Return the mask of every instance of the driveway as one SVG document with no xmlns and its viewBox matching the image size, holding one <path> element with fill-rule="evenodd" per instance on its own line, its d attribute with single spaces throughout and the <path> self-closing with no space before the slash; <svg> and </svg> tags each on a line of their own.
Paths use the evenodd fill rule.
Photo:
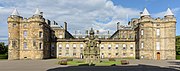
<svg viewBox="0 0 180 71">
<path fill-rule="evenodd" d="M 54 59 L 49 59 L 47 60 L 0 60 L 0 71 L 154 71 L 179 71 L 180 69 L 180 61 L 176 60 L 145 60 L 129 60 L 130 64 L 129 65 L 115 66 L 84 66 L 65 66 L 59 65 L 57 64 L 58 60 Z"/>
</svg>

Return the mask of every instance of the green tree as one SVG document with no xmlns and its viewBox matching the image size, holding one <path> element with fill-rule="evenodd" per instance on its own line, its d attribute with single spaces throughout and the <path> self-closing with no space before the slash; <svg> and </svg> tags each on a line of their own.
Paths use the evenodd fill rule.
<svg viewBox="0 0 180 71">
<path fill-rule="evenodd" d="M 180 36 L 176 36 L 176 54 L 179 55 L 180 55 Z"/>
<path fill-rule="evenodd" d="M 6 46 L 4 42 L 0 42 L 0 54 L 7 54 L 8 50 L 8 46 L 7 44 Z"/>
</svg>

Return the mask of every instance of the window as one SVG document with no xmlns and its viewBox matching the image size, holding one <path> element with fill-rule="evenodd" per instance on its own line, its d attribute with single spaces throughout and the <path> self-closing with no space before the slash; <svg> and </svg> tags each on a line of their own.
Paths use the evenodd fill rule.
<svg viewBox="0 0 180 71">
<path fill-rule="evenodd" d="M 59 49 L 62 49 L 62 45 L 60 43 L 59 45 Z"/>
<path fill-rule="evenodd" d="M 66 44 L 66 49 L 69 49 L 69 44 Z"/>
<path fill-rule="evenodd" d="M 158 29 L 160 28 L 156 29 L 156 32 L 157 36 L 160 36 L 160 29 Z"/>
<path fill-rule="evenodd" d="M 27 32 L 26 29 L 23 33 L 24 38 L 27 38 Z"/>
<path fill-rule="evenodd" d="M 33 46 L 36 46 L 36 41 L 34 39 L 33 44 Z"/>
<path fill-rule="evenodd" d="M 16 41 L 12 41 L 12 47 L 16 47 Z"/>
<path fill-rule="evenodd" d="M 76 53 L 73 53 L 73 56 L 76 56 Z"/>
<path fill-rule="evenodd" d="M 13 23 L 13 27 L 16 27 L 16 25 L 17 24 Z"/>
<path fill-rule="evenodd" d="M 111 55 L 111 53 L 108 53 L 108 55 Z"/>
<path fill-rule="evenodd" d="M 24 28 L 28 27 L 27 26 L 27 24 L 24 24 Z"/>
<path fill-rule="evenodd" d="M 133 49 L 133 45 L 131 43 L 130 48 L 131 49 Z"/>
<path fill-rule="evenodd" d="M 59 53 L 59 55 L 62 55 L 62 53 Z"/>
<path fill-rule="evenodd" d="M 101 49 L 104 49 L 104 45 L 101 45 Z"/>
<path fill-rule="evenodd" d="M 27 49 L 27 42 L 24 42 L 24 49 Z"/>
<path fill-rule="evenodd" d="M 156 42 L 156 50 L 160 50 L 160 42 Z"/>
<path fill-rule="evenodd" d="M 126 56 L 126 53 L 123 53 L 123 56 Z"/>
<path fill-rule="evenodd" d="M 43 34 L 40 30 L 39 34 L 39 38 L 40 36 L 42 39 L 43 35 Z"/>
<path fill-rule="evenodd" d="M 118 49 L 118 44 L 116 44 L 115 48 Z"/>
<path fill-rule="evenodd" d="M 108 49 L 111 49 L 111 45 L 108 45 Z"/>
<path fill-rule="evenodd" d="M 141 48 L 144 48 L 144 42 L 141 42 Z"/>
<path fill-rule="evenodd" d="M 42 49 L 43 49 L 43 47 L 42 43 L 39 43 L 39 48 Z"/>
<path fill-rule="evenodd" d="M 76 44 L 73 44 L 73 49 L 76 49 Z"/>
<path fill-rule="evenodd" d="M 141 33 L 141 35 L 144 35 L 144 30 L 142 28 Z"/>
<path fill-rule="evenodd" d="M 123 49 L 126 49 L 126 44 L 123 44 Z"/>
<path fill-rule="evenodd" d="M 80 47 L 80 49 L 83 49 L 83 44 L 81 42 Z"/>
<path fill-rule="evenodd" d="M 118 54 L 119 53 L 114 54 L 117 56 Z"/>
</svg>

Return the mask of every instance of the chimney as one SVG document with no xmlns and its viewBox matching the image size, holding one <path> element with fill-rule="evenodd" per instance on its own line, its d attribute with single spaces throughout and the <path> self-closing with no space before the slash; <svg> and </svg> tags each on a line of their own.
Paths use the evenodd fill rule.
<svg viewBox="0 0 180 71">
<path fill-rule="evenodd" d="M 43 16 L 43 12 L 40 12 L 40 15 Z"/>
<path fill-rule="evenodd" d="M 64 22 L 64 29 L 67 30 L 67 24 L 68 23 Z"/>
<path fill-rule="evenodd" d="M 99 30 L 97 30 L 97 34 L 99 34 Z"/>
<path fill-rule="evenodd" d="M 86 35 L 88 35 L 88 30 L 86 30 Z"/>
<path fill-rule="evenodd" d="M 117 30 L 119 30 L 119 26 L 120 22 L 118 22 L 117 25 Z"/>
</svg>

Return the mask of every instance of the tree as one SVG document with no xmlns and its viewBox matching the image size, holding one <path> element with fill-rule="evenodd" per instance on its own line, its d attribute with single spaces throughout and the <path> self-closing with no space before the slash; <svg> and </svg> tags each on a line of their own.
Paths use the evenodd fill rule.
<svg viewBox="0 0 180 71">
<path fill-rule="evenodd" d="M 4 45 L 6 44 L 4 42 L 0 42 L 0 54 L 6 54 L 8 51 L 8 45 Z"/>
<path fill-rule="evenodd" d="M 179 55 L 180 55 L 180 36 L 176 36 L 176 54 Z"/>
</svg>

